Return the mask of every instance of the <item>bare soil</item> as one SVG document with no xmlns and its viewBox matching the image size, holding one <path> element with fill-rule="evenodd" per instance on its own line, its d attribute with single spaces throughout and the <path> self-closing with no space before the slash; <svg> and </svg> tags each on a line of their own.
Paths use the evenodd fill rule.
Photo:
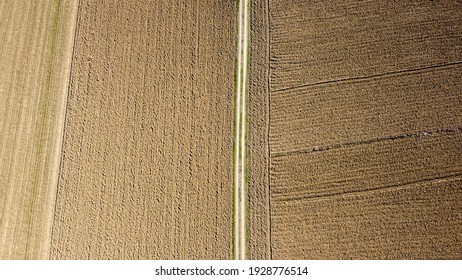
<svg viewBox="0 0 462 280">
<path fill-rule="evenodd" d="M 270 259 L 270 237 L 269 178 L 269 148 L 268 144 L 269 122 L 269 74 L 268 61 L 269 57 L 268 16 L 268 5 L 267 1 L 256 1 L 252 0 L 251 19 L 250 73 L 249 82 L 248 124 L 249 128 L 248 143 L 248 232 L 248 259 Z"/>
<path fill-rule="evenodd" d="M 326 1 L 270 0 L 270 17 L 271 63 L 272 67 L 271 80 L 271 88 L 275 91 L 330 81 L 377 75 L 440 65 L 462 61 L 462 39 L 461 2 L 456 0 L 432 1 L 354 1 L 330 0 Z"/>
<path fill-rule="evenodd" d="M 380 139 L 392 136 L 398 137 L 422 132 L 453 128 L 462 124 L 462 96 L 457 89 L 462 88 L 462 64 L 410 72 L 403 75 L 389 75 L 378 78 L 351 81 L 339 83 L 321 85 L 307 88 L 288 91 L 283 94 L 273 94 L 271 101 L 272 132 L 271 136 L 272 150 L 274 154 L 294 151 L 312 149 L 320 149 L 327 146 L 333 146 L 345 143 L 353 143 L 375 139 Z"/>
<path fill-rule="evenodd" d="M 370 192 L 364 192 L 353 195 L 335 196 L 324 199 L 312 200 L 302 199 L 287 201 L 283 204 L 277 204 L 273 209 L 273 259 L 444 259 L 458 259 L 462 257 L 461 234 L 462 228 L 461 219 L 462 205 L 460 201 L 462 194 L 462 176 L 441 180 L 434 180 L 411 185 Z"/>
<path fill-rule="evenodd" d="M 266 64 L 270 72 L 269 146 L 270 150 L 270 191 L 271 257 L 278 259 L 417 259 L 425 258 L 461 259 L 462 218 L 460 214 L 462 206 L 462 117 L 461 113 L 462 99 L 460 77 L 462 73 L 462 7 L 460 1 L 304 1 L 287 1 L 271 0 L 269 5 L 270 19 L 267 28 L 270 35 L 270 54 Z M 258 71 L 250 75 L 260 76 Z"/>
<path fill-rule="evenodd" d="M 52 243 L 52 259 L 232 259 L 233 135 L 234 79 L 236 27 L 236 1 L 205 0 L 201 1 L 99 1 L 81 0 L 80 6 L 62 159 Z"/>
</svg>

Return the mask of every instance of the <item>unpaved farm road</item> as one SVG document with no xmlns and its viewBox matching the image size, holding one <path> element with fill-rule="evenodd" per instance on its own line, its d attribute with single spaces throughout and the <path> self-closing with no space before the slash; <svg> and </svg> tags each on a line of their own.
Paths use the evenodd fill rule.
<svg viewBox="0 0 462 280">
<path fill-rule="evenodd" d="M 238 21 L 239 26 L 237 56 L 238 54 L 236 77 L 237 80 L 236 93 L 235 134 L 234 165 L 234 220 L 234 255 L 236 260 L 242 260 L 246 258 L 246 148 L 246 102 L 248 87 L 247 79 L 248 65 L 247 66 L 248 56 L 249 18 L 249 0 L 241 0 L 239 4 Z"/>
</svg>

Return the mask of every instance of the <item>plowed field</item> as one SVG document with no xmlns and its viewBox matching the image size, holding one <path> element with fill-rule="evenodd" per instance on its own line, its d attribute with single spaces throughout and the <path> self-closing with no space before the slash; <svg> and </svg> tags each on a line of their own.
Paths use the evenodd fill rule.
<svg viewBox="0 0 462 280">
<path fill-rule="evenodd" d="M 269 148 L 268 144 L 269 116 L 269 85 L 268 81 L 269 75 L 269 69 L 268 65 L 269 59 L 268 1 L 252 1 L 251 18 L 251 30 L 249 92 L 248 119 L 249 117 L 248 156 L 248 245 L 248 258 L 253 259 L 269 259 L 271 256 L 270 247 L 270 239 L 271 233 L 269 211 Z"/>
<path fill-rule="evenodd" d="M 52 244 L 52 259 L 228 259 L 232 258 L 233 128 L 236 5 L 234 1 L 207 0 L 203 1 L 108 1 L 81 0 L 79 10 L 67 113 Z"/>
<path fill-rule="evenodd" d="M 462 182 L 462 110 L 461 78 L 462 72 L 462 7 L 460 1 L 287 1 L 271 0 L 266 8 L 261 8 L 261 17 L 269 12 L 269 21 L 254 20 L 253 25 L 260 30 L 252 46 L 260 51 L 260 59 L 269 51 L 266 63 L 270 78 L 265 78 L 258 66 L 254 66 L 250 79 L 256 83 L 263 79 L 269 83 L 269 99 L 261 99 L 264 107 L 268 105 L 270 174 L 267 206 L 254 211 L 251 219 L 269 217 L 269 239 L 258 239 L 270 245 L 269 256 L 276 259 L 382 259 L 461 258 L 462 246 Z M 265 142 L 256 142 L 263 147 L 249 155 L 254 158 L 251 169 L 260 170 L 265 158 Z M 261 198 L 265 198 L 266 188 L 250 181 Z M 262 96 L 263 88 L 251 87 L 250 96 Z M 264 130 L 250 130 L 256 140 Z M 250 231 L 266 232 L 257 223 Z M 261 247 L 254 246 L 255 256 L 261 256 Z M 255 1 L 257 7 L 264 7 L 267 1 Z M 268 48 L 258 38 L 269 43 Z M 250 193 L 250 200 L 258 195 Z"/>
</svg>

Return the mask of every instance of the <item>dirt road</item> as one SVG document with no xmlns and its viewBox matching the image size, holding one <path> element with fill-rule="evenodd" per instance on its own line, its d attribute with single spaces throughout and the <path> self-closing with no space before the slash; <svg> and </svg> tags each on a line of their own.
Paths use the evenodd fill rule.
<svg viewBox="0 0 462 280">
<path fill-rule="evenodd" d="M 248 79 L 249 19 L 249 0 L 242 0 L 239 2 L 238 19 L 239 28 L 238 31 L 237 61 L 236 79 L 237 81 L 236 91 L 235 120 L 235 125 L 234 129 L 235 133 L 234 166 L 234 193 L 235 197 L 234 214 L 234 239 L 235 259 L 245 259 L 247 244 L 246 238 L 247 224 L 247 188 L 246 190 L 247 162 L 246 140 L 247 132 L 247 105 Z"/>
</svg>

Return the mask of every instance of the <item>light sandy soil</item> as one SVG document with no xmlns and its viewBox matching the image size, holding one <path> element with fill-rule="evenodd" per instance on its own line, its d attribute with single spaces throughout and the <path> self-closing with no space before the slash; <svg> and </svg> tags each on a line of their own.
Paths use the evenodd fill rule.
<svg viewBox="0 0 462 280">
<path fill-rule="evenodd" d="M 458 1 L 290 1 L 270 0 L 269 9 L 270 56 L 268 60 L 270 72 L 270 152 L 271 156 L 270 189 L 271 257 L 276 259 L 311 258 L 401 259 L 440 258 L 460 259 L 462 250 L 462 180 L 462 98 L 460 77 L 462 73 L 462 4 Z"/>
<path fill-rule="evenodd" d="M 208 0 L 196 1 L 108 1 L 96 1 L 82 0 L 79 13 L 62 159 L 52 243 L 52 259 L 232 259 L 233 141 L 234 71 L 236 47 L 236 19 L 237 9 L 235 1 Z"/>
<path fill-rule="evenodd" d="M 37 0 L 33 1 L 21 0 L 0 1 L 0 161 L 0 259 L 46 259 L 49 255 L 54 204 L 56 192 L 64 116 L 72 47 L 73 33 L 75 29 L 76 1 Z"/>
</svg>

